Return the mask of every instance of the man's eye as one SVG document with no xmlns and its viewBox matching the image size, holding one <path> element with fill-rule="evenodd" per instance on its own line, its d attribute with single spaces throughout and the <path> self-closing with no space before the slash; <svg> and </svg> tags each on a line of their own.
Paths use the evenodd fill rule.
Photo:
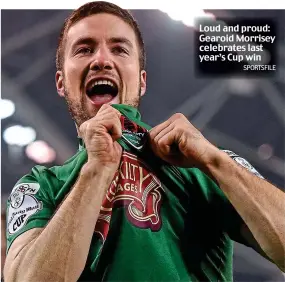
<svg viewBox="0 0 285 282">
<path fill-rule="evenodd" d="M 115 47 L 111 50 L 115 53 L 119 54 L 123 53 L 128 54 L 128 51 L 124 48 L 120 46 L 117 46 Z"/>
<path fill-rule="evenodd" d="M 77 54 L 87 54 L 92 52 L 91 48 L 85 47 L 81 47 L 83 48 L 78 49 L 76 53 Z"/>
</svg>

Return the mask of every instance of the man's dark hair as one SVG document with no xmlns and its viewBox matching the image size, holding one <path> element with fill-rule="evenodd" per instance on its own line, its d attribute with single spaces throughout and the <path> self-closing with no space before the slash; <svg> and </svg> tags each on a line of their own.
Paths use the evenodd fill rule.
<svg viewBox="0 0 285 282">
<path fill-rule="evenodd" d="M 139 61 L 141 70 L 145 69 L 145 63 L 146 59 L 145 50 L 144 44 L 141 32 L 139 28 L 138 24 L 128 10 L 123 9 L 116 5 L 108 2 L 102 1 L 94 1 L 83 5 L 76 10 L 75 9 L 72 13 L 65 21 L 59 37 L 57 50 L 56 53 L 56 66 L 57 70 L 62 70 L 64 62 L 64 52 L 66 39 L 66 35 L 71 26 L 83 19 L 91 15 L 103 13 L 111 14 L 116 16 L 120 18 L 125 22 L 131 26 L 135 33 L 137 40 L 139 48 Z"/>
</svg>

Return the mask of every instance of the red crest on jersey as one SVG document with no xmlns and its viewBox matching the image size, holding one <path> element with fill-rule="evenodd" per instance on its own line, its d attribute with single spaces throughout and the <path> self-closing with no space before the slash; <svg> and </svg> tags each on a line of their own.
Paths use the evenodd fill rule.
<svg viewBox="0 0 285 282">
<path fill-rule="evenodd" d="M 119 169 L 115 175 L 104 200 L 101 208 L 99 217 L 94 230 L 101 235 L 103 240 L 105 240 L 107 236 L 113 208 L 124 206 L 126 215 L 129 221 L 134 225 L 140 228 L 149 228 L 153 231 L 159 231 L 161 224 L 160 209 L 163 189 L 160 181 L 151 171 L 146 164 L 135 155 L 124 151 Z"/>
</svg>

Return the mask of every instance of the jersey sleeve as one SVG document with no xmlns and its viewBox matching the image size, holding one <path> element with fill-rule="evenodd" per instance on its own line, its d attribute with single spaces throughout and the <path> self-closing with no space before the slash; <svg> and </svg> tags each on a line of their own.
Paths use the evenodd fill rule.
<svg viewBox="0 0 285 282">
<path fill-rule="evenodd" d="M 242 227 L 245 223 L 239 214 L 228 199 L 224 193 L 216 183 L 209 177 L 199 170 L 195 174 L 199 185 L 209 205 L 211 210 L 215 216 L 216 220 L 219 225 L 229 236 L 233 240 L 249 247 L 253 247 L 241 234 Z M 231 151 L 227 150 L 222 150 L 230 156 L 234 160 L 240 165 L 246 168 L 252 173 L 260 178 L 264 178 L 247 160 L 241 157 L 235 153 Z"/>
<path fill-rule="evenodd" d="M 32 168 L 31 174 L 26 175 L 19 180 L 13 188 L 7 201 L 6 220 L 6 229 L 7 249 L 7 253 L 13 241 L 24 232 L 33 228 L 40 228 L 45 227 L 55 211 L 55 206 L 52 200 L 49 196 L 49 183 L 48 179 L 45 175 L 45 170 L 39 167 Z"/>
</svg>

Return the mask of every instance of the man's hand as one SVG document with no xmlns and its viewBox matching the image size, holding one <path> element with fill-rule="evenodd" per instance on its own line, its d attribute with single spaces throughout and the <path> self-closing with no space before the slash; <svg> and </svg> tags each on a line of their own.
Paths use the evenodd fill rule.
<svg viewBox="0 0 285 282">
<path fill-rule="evenodd" d="M 205 163 L 210 160 L 210 156 L 219 150 L 207 140 L 204 137 L 199 130 L 194 127 L 183 114 L 177 113 L 172 116 L 166 121 L 158 125 L 151 130 L 149 134 L 151 147 L 156 155 L 171 164 L 182 167 L 197 167 L 199 168 L 204 167 Z"/>
<path fill-rule="evenodd" d="M 80 134 L 84 141 L 86 148 L 88 156 L 88 163 L 95 169 L 99 172 L 102 168 L 111 170 L 115 172 L 118 168 L 122 152 L 122 148 L 117 141 L 122 135 L 122 131 L 120 119 L 121 113 L 109 105 L 106 104 L 101 107 L 96 116 L 85 122 L 79 127 Z"/>
</svg>

